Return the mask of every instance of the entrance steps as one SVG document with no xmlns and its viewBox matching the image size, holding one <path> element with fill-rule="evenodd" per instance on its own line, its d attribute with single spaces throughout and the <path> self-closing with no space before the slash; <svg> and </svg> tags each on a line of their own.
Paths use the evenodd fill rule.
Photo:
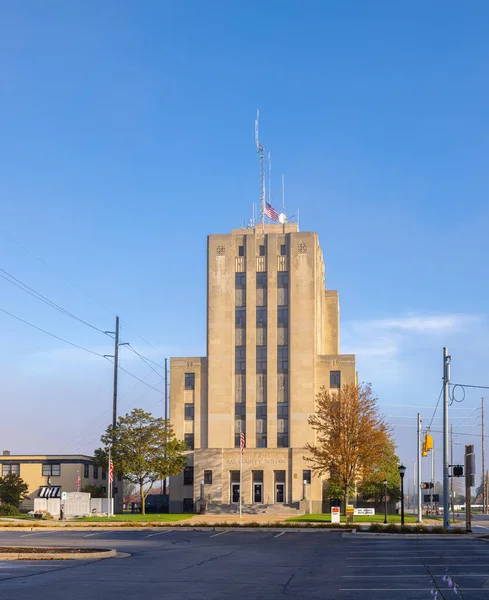
<svg viewBox="0 0 489 600">
<path fill-rule="evenodd" d="M 299 508 L 299 503 L 295 503 L 291 504 L 242 504 L 242 513 L 252 515 L 252 514 L 261 515 L 287 515 L 298 516 L 302 514 Z M 206 512 L 209 514 L 239 514 L 239 508 L 237 504 L 209 504 Z"/>
</svg>

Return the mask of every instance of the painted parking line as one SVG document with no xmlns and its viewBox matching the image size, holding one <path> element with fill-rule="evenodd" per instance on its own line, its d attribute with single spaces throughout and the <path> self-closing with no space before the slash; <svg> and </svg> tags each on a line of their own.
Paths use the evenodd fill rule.
<svg viewBox="0 0 489 600">
<path fill-rule="evenodd" d="M 165 530 L 160 532 L 154 533 L 144 536 L 145 537 L 152 537 L 161 535 L 170 533 L 173 531 L 171 530 Z"/>
<path fill-rule="evenodd" d="M 214 534 L 209 537 L 212 537 L 210 538 L 215 537 L 228 533 L 228 531 L 224 531 L 222 532 L 221 532 Z"/>
<path fill-rule="evenodd" d="M 274 536 L 274 538 L 278 538 L 279 537 L 285 533 L 285 531 L 282 531 L 282 532 Z"/>
</svg>

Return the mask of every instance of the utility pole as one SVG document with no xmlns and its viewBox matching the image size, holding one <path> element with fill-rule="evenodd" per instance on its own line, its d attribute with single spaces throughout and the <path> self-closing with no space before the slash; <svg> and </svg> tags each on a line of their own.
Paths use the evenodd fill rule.
<svg viewBox="0 0 489 600">
<path fill-rule="evenodd" d="M 487 512 L 487 502 L 486 487 L 486 483 L 485 474 L 486 476 L 485 467 L 485 453 L 484 430 L 484 398 L 481 399 L 482 419 L 482 478 L 482 488 L 483 498 L 482 502 L 483 506 L 483 513 L 486 514 Z"/>
<path fill-rule="evenodd" d="M 168 374 L 167 365 L 167 358 L 165 358 L 165 366 L 164 381 L 165 391 L 164 396 L 165 400 L 165 408 L 164 412 L 165 418 L 164 416 L 166 423 L 168 420 L 168 389 L 167 372 Z M 167 493 L 167 479 L 165 476 L 163 483 L 163 494 L 166 495 Z"/>
<path fill-rule="evenodd" d="M 421 445 L 422 447 L 421 438 L 421 418 L 419 412 L 417 415 L 417 479 L 416 483 L 417 491 L 416 495 L 417 501 L 417 511 L 418 515 L 417 522 L 422 524 L 422 518 L 421 477 Z"/>
<path fill-rule="evenodd" d="M 447 347 L 443 347 L 443 352 L 443 515 L 444 529 L 449 530 L 450 528 L 449 503 L 449 471 L 448 448 L 448 410 L 449 394 L 450 368 L 451 356 L 448 355 Z"/>
<path fill-rule="evenodd" d="M 435 450 L 434 445 L 433 443 L 431 450 L 431 478 L 432 486 L 430 490 L 430 508 L 432 515 L 434 511 L 434 504 L 435 482 Z"/>
<path fill-rule="evenodd" d="M 115 340 L 114 355 L 114 373 L 113 396 L 113 405 L 112 426 L 114 430 L 116 428 L 117 416 L 117 404 L 118 382 L 118 362 L 119 340 L 119 316 L 116 316 Z"/>
<path fill-rule="evenodd" d="M 450 479 L 450 487 L 451 503 L 452 519 L 454 523 L 455 521 L 454 508 L 454 500 L 453 479 L 453 475 Z M 453 454 L 453 426 L 451 423 L 450 428 L 450 447 L 451 455 L 450 462 L 453 468 L 454 463 Z"/>
</svg>

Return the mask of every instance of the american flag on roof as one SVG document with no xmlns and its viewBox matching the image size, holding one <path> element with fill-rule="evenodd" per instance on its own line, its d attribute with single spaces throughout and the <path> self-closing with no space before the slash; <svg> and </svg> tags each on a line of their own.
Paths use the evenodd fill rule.
<svg viewBox="0 0 489 600">
<path fill-rule="evenodd" d="M 264 214 L 274 221 L 278 221 L 279 220 L 279 216 L 276 210 L 272 205 L 265 201 L 265 205 Z"/>
<path fill-rule="evenodd" d="M 244 433 L 240 433 L 240 449 L 242 454 L 244 453 L 245 445 L 245 437 Z"/>
</svg>

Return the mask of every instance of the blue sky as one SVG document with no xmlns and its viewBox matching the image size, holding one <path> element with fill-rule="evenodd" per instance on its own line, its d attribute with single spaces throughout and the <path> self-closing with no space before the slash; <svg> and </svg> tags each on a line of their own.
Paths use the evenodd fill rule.
<svg viewBox="0 0 489 600">
<path fill-rule="evenodd" d="M 300 210 L 302 230 L 318 230 L 325 257 L 328 288 L 340 290 L 343 351 L 357 353 L 360 380 L 371 381 L 394 424 L 401 458 L 412 466 L 415 418 L 418 406 L 434 406 L 440 389 L 442 345 L 454 355 L 452 380 L 487 385 L 487 257 L 489 129 L 488 125 L 489 7 L 486 2 L 286 2 L 228 2 L 5 2 L 0 9 L 0 234 L 1 268 L 103 330 L 113 329 L 114 312 L 121 314 L 123 338 L 156 362 L 169 355 L 205 354 L 205 289 L 206 235 L 239 226 L 259 197 L 258 166 L 253 137 L 255 110 L 261 108 L 261 139 L 272 155 L 272 194 L 279 205 L 281 173 L 286 177 L 286 203 L 289 214 Z M 2 446 L 16 452 L 92 451 L 106 422 L 111 399 L 111 365 L 0 314 L 0 389 L 3 399 Z M 0 307 L 102 355 L 111 353 L 110 339 L 45 306 L 2 279 Z M 159 412 L 158 393 L 121 374 L 121 411 L 133 404 Z M 122 350 L 122 365 L 154 385 L 160 379 L 127 350 Z M 471 391 L 453 413 L 454 425 L 477 408 L 481 393 Z M 476 412 L 459 431 L 476 433 Z M 459 435 L 460 444 L 479 440 Z M 433 409 L 421 408 L 427 422 Z"/>
</svg>

